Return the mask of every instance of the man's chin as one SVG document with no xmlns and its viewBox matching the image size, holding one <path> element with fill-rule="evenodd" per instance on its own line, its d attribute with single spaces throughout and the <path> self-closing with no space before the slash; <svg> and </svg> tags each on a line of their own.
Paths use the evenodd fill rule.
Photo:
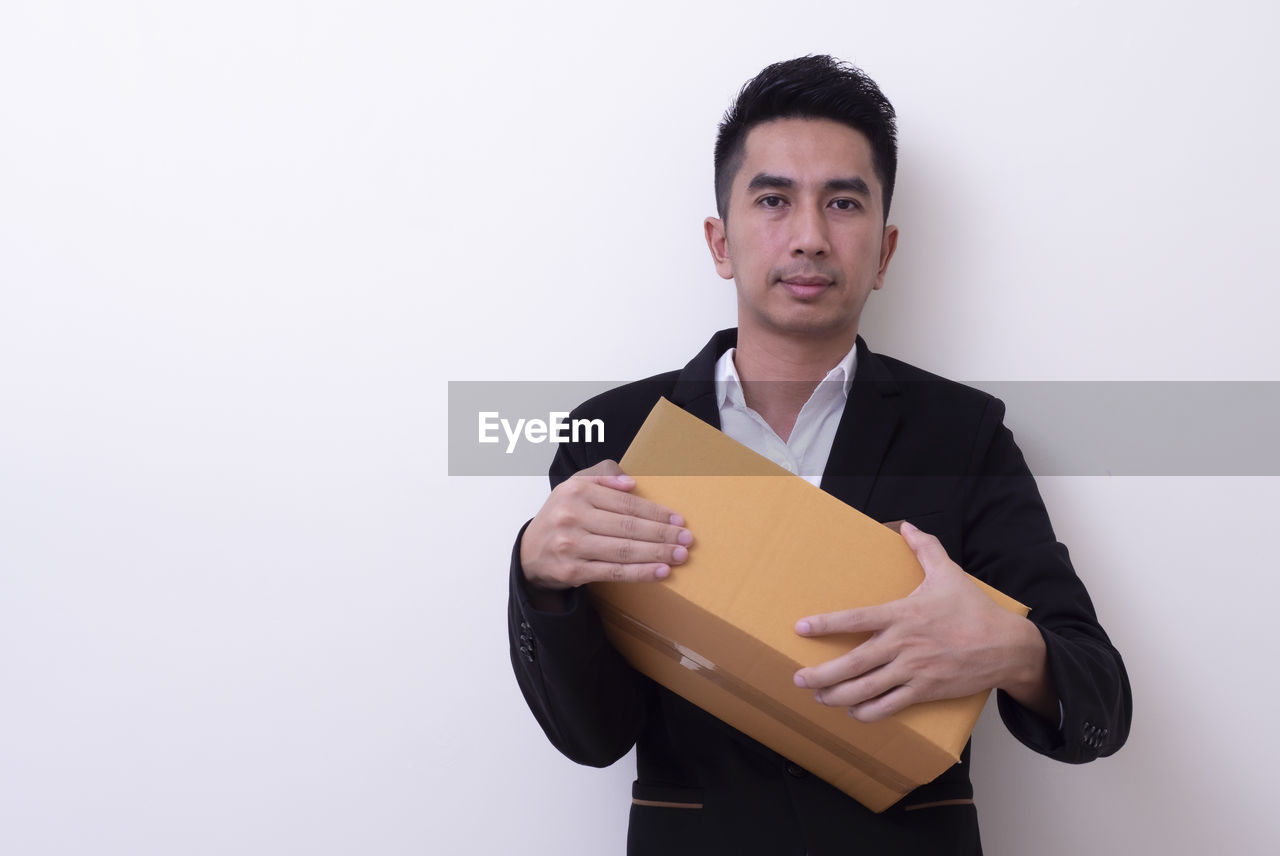
<svg viewBox="0 0 1280 856">
<path fill-rule="evenodd" d="M 857 335 L 858 319 L 821 317 L 811 313 L 797 313 L 789 316 L 773 319 L 766 325 L 774 335 L 807 340 L 851 340 Z"/>
</svg>

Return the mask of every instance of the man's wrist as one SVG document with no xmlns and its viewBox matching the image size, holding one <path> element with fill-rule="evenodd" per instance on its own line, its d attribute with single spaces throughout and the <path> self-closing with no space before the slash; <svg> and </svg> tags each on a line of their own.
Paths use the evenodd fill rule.
<svg viewBox="0 0 1280 856">
<path fill-rule="evenodd" d="M 519 572 L 520 585 L 532 607 L 538 611 L 556 613 L 568 612 L 572 605 L 570 589 L 565 587 L 553 588 L 542 585 L 536 578 L 531 576 L 526 562 L 524 538 L 523 532 L 517 554 L 520 563 Z"/>
<path fill-rule="evenodd" d="M 1051 722 L 1057 721 L 1060 717 L 1060 705 L 1057 693 L 1048 670 L 1047 649 L 1042 635 L 1036 625 L 1027 619 L 1017 616 L 1009 616 L 1015 620 L 1011 625 L 1013 632 L 1012 652 L 1008 677 L 998 687 L 1022 706 Z"/>
</svg>

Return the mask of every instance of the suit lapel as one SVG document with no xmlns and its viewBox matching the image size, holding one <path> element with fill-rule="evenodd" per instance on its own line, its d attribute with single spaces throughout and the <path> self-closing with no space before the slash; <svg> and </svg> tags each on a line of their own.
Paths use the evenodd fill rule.
<svg viewBox="0 0 1280 856">
<path fill-rule="evenodd" d="M 720 430 L 719 410 L 715 392 L 714 377 L 715 364 L 723 353 L 736 345 L 737 337 L 736 329 L 718 331 L 708 343 L 688 364 L 678 377 L 670 397 L 673 403 Z"/>
<path fill-rule="evenodd" d="M 868 349 L 863 339 L 858 336 L 856 373 L 822 478 L 821 488 L 859 510 L 865 509 L 878 473 L 898 427 L 900 416 L 896 400 L 900 390 L 883 362 Z"/>
</svg>

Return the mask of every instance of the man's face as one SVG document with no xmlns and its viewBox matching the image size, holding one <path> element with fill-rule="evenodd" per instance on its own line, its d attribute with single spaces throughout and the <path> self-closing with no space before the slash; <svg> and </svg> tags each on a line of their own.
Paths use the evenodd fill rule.
<svg viewBox="0 0 1280 856">
<path fill-rule="evenodd" d="M 761 334 L 791 338 L 852 341 L 869 292 L 880 288 L 897 240 L 897 227 L 885 226 L 880 182 L 874 171 L 870 145 L 864 135 L 843 124 L 823 119 L 778 119 L 755 126 L 746 137 L 743 163 L 732 183 L 726 221 L 709 217 L 704 226 L 718 274 L 736 281 L 740 335 Z"/>
</svg>

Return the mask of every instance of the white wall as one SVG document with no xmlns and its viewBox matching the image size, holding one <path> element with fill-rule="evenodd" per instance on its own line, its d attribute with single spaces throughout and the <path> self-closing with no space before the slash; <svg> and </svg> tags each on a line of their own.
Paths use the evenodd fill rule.
<svg viewBox="0 0 1280 856">
<path fill-rule="evenodd" d="M 447 380 L 629 379 L 678 366 L 734 314 L 730 287 L 711 272 L 699 227 L 710 210 L 713 127 L 738 86 L 769 61 L 827 51 L 864 65 L 901 113 L 902 161 L 894 216 L 903 236 L 886 291 L 876 295 L 863 331 L 874 347 L 960 379 L 1280 379 L 1275 268 L 1277 13 L 1262 3 L 815 3 L 477 4 L 432 14 L 424 3 L 260 3 L 11 3 L 0 11 L 0 852 L 18 854 L 621 852 L 632 769 L 580 770 L 551 750 L 524 706 L 508 667 L 503 613 L 509 540 L 546 493 L 540 478 L 448 478 L 443 423 Z M 1280 755 L 1269 713 L 1276 698 L 1271 607 L 1280 593 L 1272 550 L 1278 478 L 1046 478 L 1046 502 L 1130 668 L 1137 706 L 1132 740 L 1117 757 L 1077 769 L 1023 751 L 991 716 L 978 727 L 975 767 L 988 853 L 1262 853 L 1280 832 L 1263 779 Z"/>
</svg>

